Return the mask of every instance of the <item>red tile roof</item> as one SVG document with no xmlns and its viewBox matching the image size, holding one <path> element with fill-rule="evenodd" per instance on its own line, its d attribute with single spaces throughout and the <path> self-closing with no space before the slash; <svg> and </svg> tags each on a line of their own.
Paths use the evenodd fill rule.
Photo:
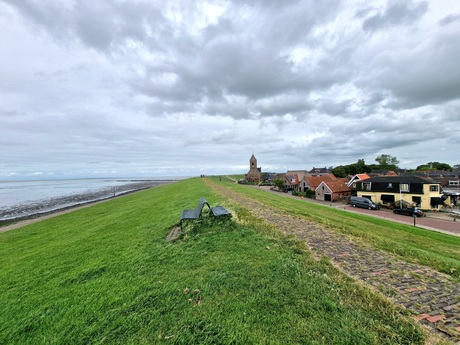
<svg viewBox="0 0 460 345">
<path fill-rule="evenodd" d="M 346 184 L 346 182 L 338 180 L 339 181 L 324 181 L 324 182 L 333 193 L 346 192 L 350 192 L 351 190 Z"/>
</svg>

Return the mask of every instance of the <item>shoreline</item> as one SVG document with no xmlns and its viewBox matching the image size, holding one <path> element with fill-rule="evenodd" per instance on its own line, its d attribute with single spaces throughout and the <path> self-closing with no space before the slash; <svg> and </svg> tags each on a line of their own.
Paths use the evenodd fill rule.
<svg viewBox="0 0 460 345">
<path fill-rule="evenodd" d="M 156 187 L 175 182 L 177 180 L 168 180 L 163 183 L 124 192 L 114 195 L 102 198 L 85 201 L 67 206 L 57 207 L 57 208 L 40 212 L 38 208 L 35 213 L 21 217 L 17 217 L 10 219 L 0 220 L 0 233 L 15 229 L 44 220 L 85 208 L 117 198 Z"/>
</svg>

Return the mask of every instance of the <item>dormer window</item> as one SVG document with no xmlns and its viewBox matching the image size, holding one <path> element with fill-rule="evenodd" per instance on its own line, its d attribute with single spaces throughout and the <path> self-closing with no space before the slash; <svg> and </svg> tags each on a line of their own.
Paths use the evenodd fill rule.
<svg viewBox="0 0 460 345">
<path fill-rule="evenodd" d="M 409 192 L 409 184 L 402 184 L 401 182 L 400 187 L 400 191 L 403 192 Z"/>
</svg>

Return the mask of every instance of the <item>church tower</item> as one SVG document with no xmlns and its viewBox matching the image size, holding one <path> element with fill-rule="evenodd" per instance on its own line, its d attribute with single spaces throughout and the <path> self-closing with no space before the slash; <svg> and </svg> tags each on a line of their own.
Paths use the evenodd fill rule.
<svg viewBox="0 0 460 345">
<path fill-rule="evenodd" d="M 257 160 L 253 153 L 249 161 L 249 171 L 246 175 L 246 181 L 249 182 L 256 183 L 260 183 L 262 178 L 261 169 L 260 167 L 257 167 Z"/>
<path fill-rule="evenodd" d="M 255 156 L 253 155 L 255 154 L 253 154 L 250 159 L 250 170 L 254 168 L 255 166 L 257 169 L 257 160 Z"/>
</svg>

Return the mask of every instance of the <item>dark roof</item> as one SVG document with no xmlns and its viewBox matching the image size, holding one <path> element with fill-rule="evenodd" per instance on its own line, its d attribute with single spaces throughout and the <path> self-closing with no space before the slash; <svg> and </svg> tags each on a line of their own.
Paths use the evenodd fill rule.
<svg viewBox="0 0 460 345">
<path fill-rule="evenodd" d="M 312 169 L 307 173 L 314 174 L 319 174 L 317 173 L 325 174 L 330 173 L 330 170 L 327 168 L 326 167 L 322 168 L 317 168 L 313 167 L 313 169 Z"/>
<path fill-rule="evenodd" d="M 389 174 L 394 176 L 395 173 L 397 173 L 393 170 L 388 170 L 374 169 L 368 174 L 379 175 L 387 175 Z"/>
<path fill-rule="evenodd" d="M 423 177 L 410 175 L 407 175 L 403 176 L 378 176 L 367 179 L 361 182 L 367 183 L 365 182 L 375 182 L 396 183 L 412 183 L 433 184 L 438 184 L 440 183 L 433 180 L 434 179 Z"/>
</svg>

